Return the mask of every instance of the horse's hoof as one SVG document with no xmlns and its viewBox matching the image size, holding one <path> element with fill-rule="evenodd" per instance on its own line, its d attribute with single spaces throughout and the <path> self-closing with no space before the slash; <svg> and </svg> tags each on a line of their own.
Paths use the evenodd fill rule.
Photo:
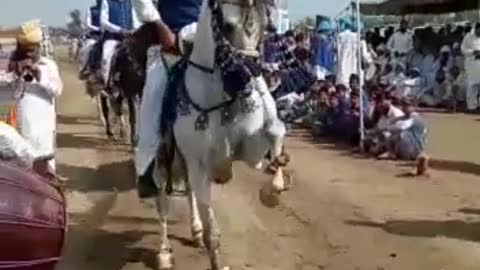
<svg viewBox="0 0 480 270">
<path fill-rule="evenodd" d="M 202 249 L 206 247 L 205 246 L 203 239 L 203 233 L 201 232 L 194 234 L 192 238 L 192 245 L 193 247 Z"/>
<path fill-rule="evenodd" d="M 158 269 L 161 270 L 170 270 L 174 268 L 174 259 L 173 255 L 171 251 L 162 251 L 157 255 L 158 265 Z"/>
<path fill-rule="evenodd" d="M 287 166 L 290 161 L 290 155 L 289 155 L 285 153 L 280 156 L 276 158 L 276 162 L 279 166 L 283 167 Z"/>
<path fill-rule="evenodd" d="M 259 197 L 261 202 L 264 206 L 269 208 L 273 208 L 277 207 L 280 203 L 279 197 L 280 195 L 279 193 L 274 191 L 270 183 L 266 183 L 260 190 L 259 193 Z"/>
<path fill-rule="evenodd" d="M 272 164 L 270 164 L 266 167 L 265 172 L 266 173 L 270 175 L 274 175 L 277 171 L 277 169 L 275 165 L 271 163 Z"/>
<path fill-rule="evenodd" d="M 284 191 L 287 191 L 293 188 L 294 181 L 295 171 L 291 170 L 284 170 L 284 172 L 283 176 L 285 188 Z"/>
</svg>

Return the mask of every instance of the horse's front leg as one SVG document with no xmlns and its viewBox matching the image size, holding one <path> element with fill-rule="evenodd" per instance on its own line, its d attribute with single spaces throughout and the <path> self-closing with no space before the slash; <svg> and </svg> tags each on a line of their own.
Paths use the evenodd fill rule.
<svg viewBox="0 0 480 270">
<path fill-rule="evenodd" d="M 211 203 L 211 183 L 209 179 L 208 169 L 200 165 L 201 163 L 195 160 L 187 161 L 188 178 L 192 188 L 193 193 L 197 195 L 199 212 L 204 231 L 203 237 L 203 241 L 209 255 L 211 270 L 226 270 L 231 269 L 228 267 L 222 267 L 220 255 L 220 230 L 215 218 L 213 210 L 210 205 Z"/>
<path fill-rule="evenodd" d="M 113 134 L 111 130 L 111 127 L 109 115 L 109 106 L 108 97 L 100 93 L 100 105 L 102 113 L 104 123 L 105 123 L 106 134 L 109 140 L 112 140 L 113 138 Z"/>
<path fill-rule="evenodd" d="M 284 169 L 290 161 L 290 156 L 285 152 L 284 141 L 284 136 L 276 136 L 273 138 L 271 161 L 269 168 L 274 175 L 271 183 L 273 192 L 277 193 L 281 193 L 289 188 L 291 184 L 291 180 L 288 174 L 290 172 L 285 172 Z"/>
<path fill-rule="evenodd" d="M 168 220 L 169 204 L 169 200 L 165 189 L 164 184 L 161 184 L 159 190 L 159 194 L 156 200 L 156 205 L 157 211 L 159 215 L 160 229 L 160 247 L 159 252 L 157 256 L 159 269 L 162 270 L 172 269 L 174 266 L 174 261 L 173 252 L 168 237 Z M 156 177 L 156 182 L 159 183 L 164 183 L 164 181 L 161 181 L 161 175 L 159 171 L 157 165 L 154 174 L 155 179 Z"/>
<path fill-rule="evenodd" d="M 129 115 L 130 133 L 130 141 L 133 148 L 137 146 L 138 139 L 137 126 L 137 118 L 139 106 L 139 101 L 138 97 L 132 97 L 134 98 L 129 98 L 127 99 L 129 111 Z"/>
<path fill-rule="evenodd" d="M 123 102 L 124 98 L 121 94 L 117 97 L 112 97 L 111 99 L 111 103 L 114 111 L 115 117 L 118 122 L 119 128 L 119 134 L 121 140 L 125 139 L 126 135 L 125 120 L 123 112 Z"/>
<path fill-rule="evenodd" d="M 192 190 L 187 180 L 186 182 L 186 190 L 188 198 L 190 209 L 190 220 L 192 237 L 193 243 L 195 247 L 204 247 L 203 238 L 203 227 L 198 208 L 198 202 L 196 196 Z"/>
</svg>

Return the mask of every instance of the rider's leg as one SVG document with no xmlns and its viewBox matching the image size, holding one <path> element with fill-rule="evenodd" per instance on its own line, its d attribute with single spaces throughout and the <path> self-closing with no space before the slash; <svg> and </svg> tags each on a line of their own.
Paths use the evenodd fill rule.
<svg viewBox="0 0 480 270">
<path fill-rule="evenodd" d="M 85 46 L 81 48 L 79 57 L 80 61 L 80 76 L 81 78 L 85 78 L 88 73 L 88 64 L 90 56 L 90 54 L 94 48 L 95 43 L 95 39 L 89 39 L 85 42 Z"/>
<path fill-rule="evenodd" d="M 140 191 L 151 190 L 142 186 L 151 187 L 151 183 L 149 183 L 152 179 L 147 169 L 151 164 L 156 156 L 161 142 L 160 127 L 162 107 L 162 102 L 166 87 L 167 80 L 166 69 L 160 56 L 151 50 L 159 50 L 159 46 L 150 48 L 148 61 L 149 65 L 147 69 L 146 80 L 140 106 L 138 126 L 138 144 L 135 159 L 137 174 L 139 176 L 139 192 L 140 197 L 144 198 L 156 195 L 153 190 L 152 192 L 142 192 Z"/>
<path fill-rule="evenodd" d="M 104 83 L 108 82 L 110 71 L 111 66 L 112 58 L 114 54 L 115 50 L 116 47 L 119 42 L 116 40 L 106 40 L 103 46 L 102 65 L 102 77 L 104 81 Z"/>
</svg>

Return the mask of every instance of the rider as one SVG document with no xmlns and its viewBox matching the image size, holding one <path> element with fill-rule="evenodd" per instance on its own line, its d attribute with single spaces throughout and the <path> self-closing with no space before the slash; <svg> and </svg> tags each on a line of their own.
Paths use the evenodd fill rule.
<svg viewBox="0 0 480 270">
<path fill-rule="evenodd" d="M 101 65 L 102 78 L 105 83 L 108 81 L 112 57 L 115 51 L 116 45 L 134 30 L 140 26 L 140 23 L 138 19 L 131 0 L 102 0 L 101 4 L 100 21 L 101 28 L 104 34 L 102 42 L 97 46 L 100 48 L 94 49 L 99 55 L 101 53 L 102 57 L 93 57 L 95 61 L 91 61 L 93 66 L 91 70 L 99 70 Z M 101 59 L 101 63 L 97 62 Z"/>
<path fill-rule="evenodd" d="M 138 191 L 141 198 L 145 198 L 155 196 L 157 192 L 152 180 L 153 165 L 153 161 L 159 147 L 161 138 L 159 133 L 162 107 L 162 99 L 167 86 L 166 84 L 167 78 L 166 69 L 161 59 L 156 56 L 151 56 L 157 59 L 149 59 L 148 63 L 153 63 L 148 68 L 147 79 L 144 90 L 140 108 L 138 128 L 139 141 L 135 159 L 137 172 L 139 179 Z M 156 26 L 158 38 L 163 51 L 173 52 L 179 47 L 178 40 L 193 40 L 202 4 L 202 0 L 163 0 L 158 2 L 158 13 L 151 0 L 134 0 L 134 5 L 141 21 L 147 23 L 152 23 Z"/>
<path fill-rule="evenodd" d="M 87 65 L 89 54 L 93 46 L 101 37 L 102 32 L 101 31 L 100 17 L 102 0 L 96 0 L 96 4 L 92 6 L 88 9 L 86 13 L 86 17 L 87 39 L 85 44 L 80 53 L 80 58 L 81 62 L 80 64 L 81 68 L 80 77 L 85 79 L 87 75 Z"/>
</svg>

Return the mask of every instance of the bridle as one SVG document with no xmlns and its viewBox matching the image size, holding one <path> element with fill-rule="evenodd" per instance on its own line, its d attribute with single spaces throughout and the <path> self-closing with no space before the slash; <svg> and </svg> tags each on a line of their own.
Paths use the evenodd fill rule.
<svg viewBox="0 0 480 270">
<path fill-rule="evenodd" d="M 247 85 L 252 82 L 252 79 L 261 75 L 261 66 L 258 62 L 259 57 L 252 59 L 236 49 L 225 36 L 223 29 L 224 25 L 224 18 L 222 6 L 226 4 L 250 8 L 248 14 L 258 7 L 253 0 L 249 0 L 249 4 L 243 4 L 244 2 L 232 0 L 208 0 L 208 7 L 211 12 L 211 24 L 215 46 L 214 67 L 205 67 L 195 63 L 190 60 L 185 60 L 185 64 L 208 74 L 213 74 L 216 70 L 220 71 L 221 76 L 224 84 L 224 90 L 230 97 L 230 98 L 210 107 L 206 108 L 202 107 L 191 98 L 185 85 L 182 86 L 179 93 L 181 107 L 186 108 L 190 105 L 200 114 L 195 123 L 195 130 L 205 130 L 209 122 L 209 113 L 218 110 L 222 110 L 222 124 L 231 120 L 230 106 L 240 98 L 240 110 L 246 113 L 254 111 L 256 108 L 248 98 L 253 89 Z M 185 111 L 182 114 L 189 112 Z"/>
</svg>

